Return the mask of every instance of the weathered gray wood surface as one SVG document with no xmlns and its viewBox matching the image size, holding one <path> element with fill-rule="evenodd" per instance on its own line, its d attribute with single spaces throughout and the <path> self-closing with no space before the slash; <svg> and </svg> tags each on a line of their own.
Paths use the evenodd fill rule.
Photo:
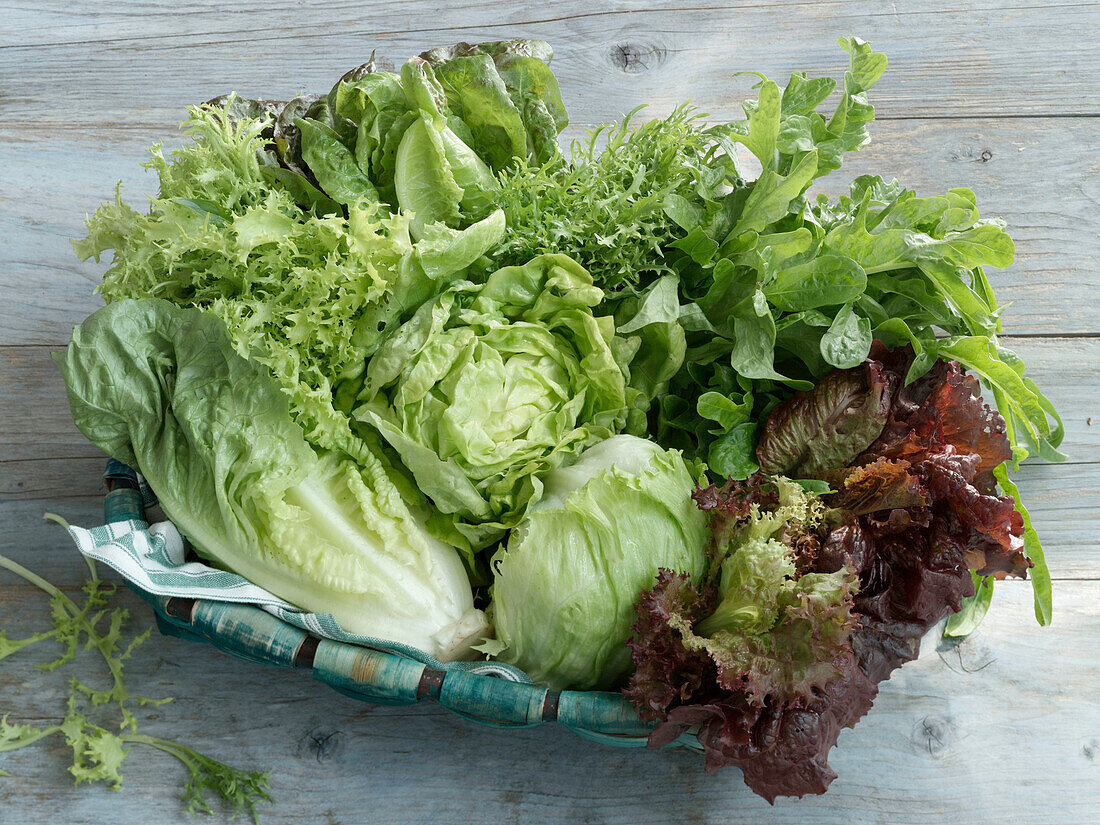
<svg viewBox="0 0 1100 825">
<path fill-rule="evenodd" d="M 683 4 L 633 0 L 606 3 L 565 0 L 550 4 L 459 2 L 427 4 L 419 0 L 367 4 L 350 0 L 313 4 L 308 13 L 294 0 L 264 3 L 199 0 L 182 13 L 173 4 L 150 2 L 136 7 L 125 0 L 75 3 L 52 0 L 13 7 L 1 42 L 0 71 L 21 77 L 18 105 L 9 117 L 17 122 L 112 125 L 123 111 L 128 122 L 174 122 L 182 106 L 229 90 L 278 97 L 329 86 L 345 69 L 365 62 L 372 50 L 397 64 L 427 47 L 516 36 L 548 39 L 555 47 L 562 86 L 581 92 L 599 83 L 600 95 L 570 94 L 575 121 L 592 124 L 646 102 L 664 110 L 689 97 L 717 116 L 730 116 L 751 79 L 732 75 L 745 66 L 784 78 L 793 70 L 843 67 L 835 36 L 852 32 L 887 49 L 897 70 L 885 79 L 877 93 L 893 117 L 949 117 L 1094 114 L 1088 94 L 1100 45 L 1088 32 L 1096 23 L 1095 4 L 979 1 L 967 4 L 863 1 L 845 2 L 730 0 Z M 58 95 L 75 70 L 81 71 L 80 94 Z"/>
<path fill-rule="evenodd" d="M 1010 269 L 989 272 L 1001 302 L 1015 302 L 1006 317 L 1007 331 L 1018 334 L 1074 335 L 1100 330 L 1100 303 L 1073 300 L 1080 290 L 1100 288 L 1100 274 L 1093 263 L 1100 257 L 1100 132 L 1093 118 L 1052 117 L 959 120 L 889 120 L 874 124 L 871 144 L 826 180 L 828 194 L 837 194 L 855 175 L 872 172 L 894 177 L 923 194 L 962 185 L 974 189 L 983 216 L 1005 218 L 1017 244 L 1017 261 Z M 104 267 L 77 261 L 65 239 L 80 236 L 83 217 L 111 195 L 119 180 L 130 203 L 156 184 L 139 166 L 153 141 L 178 144 L 176 129 L 183 103 L 163 123 L 135 128 L 23 128 L 0 120 L 0 168 L 4 169 L 5 198 L 0 200 L 0 227 L 12 227 L 0 285 L 7 299 L 0 308 L 0 344 L 56 344 L 67 340 L 72 327 L 88 313 L 91 292 Z M 568 104 L 583 102 L 591 85 L 562 84 Z M 327 89 L 333 79 L 327 76 L 308 88 Z M 839 71 L 834 55 L 819 71 Z M 622 112 L 610 103 L 603 111 L 612 119 Z M 733 65 L 758 65 L 731 57 Z M 875 95 L 879 112 L 890 111 Z M 891 65 L 886 77 L 902 68 Z"/>
<path fill-rule="evenodd" d="M 1095 376 L 1100 357 L 1100 39 L 1100 11 L 1095 3 L 1029 4 L 987 0 L 963 4 L 695 2 L 687 9 L 651 2 L 525 4 L 331 1 L 306 10 L 300 2 L 16 2 L 0 0 L 0 465 L 0 551 L 73 588 L 85 570 L 60 528 L 40 519 L 47 510 L 86 525 L 99 520 L 101 458 L 73 428 L 50 354 L 99 302 L 91 293 L 104 267 L 72 258 L 68 240 L 80 234 L 81 219 L 121 181 L 131 203 L 153 184 L 138 166 L 154 139 L 172 145 L 184 105 L 232 88 L 269 97 L 322 89 L 372 51 L 396 63 L 423 48 L 463 40 L 535 35 L 552 41 L 574 133 L 648 101 L 658 115 L 688 96 L 719 118 L 732 117 L 751 80 L 733 72 L 757 68 L 781 79 L 794 68 L 836 76 L 844 64 L 834 38 L 855 32 L 889 54 L 891 68 L 873 95 L 879 116 L 871 144 L 829 183 L 830 193 L 856 174 L 872 171 L 897 177 L 924 193 L 964 184 L 976 190 L 984 216 L 1003 215 L 1017 241 L 1017 263 L 992 277 L 1002 302 L 1015 301 L 1006 318 L 1007 343 L 1020 353 L 1066 417 L 1069 465 L 1028 465 L 1019 480 L 1046 543 L 1056 584 L 1054 626 L 1035 627 L 1026 583 L 1002 586 L 980 634 L 956 649 L 928 649 L 887 684 L 870 717 L 843 735 L 831 761 L 841 775 L 826 797 L 767 806 L 745 790 L 735 770 L 708 776 L 694 754 L 618 750 L 590 744 L 554 727 L 518 732 L 475 728 L 434 708 L 382 708 L 353 703 L 296 672 L 270 671 L 194 645 L 155 636 L 129 665 L 136 691 L 178 699 L 149 713 L 148 732 L 182 740 L 232 763 L 270 768 L 279 805 L 265 820 L 272 822 L 724 822 L 1085 822 L 1100 810 L 1100 540 L 1100 397 Z M 71 787 L 63 743 L 53 741 L 0 761 L 16 778 L 0 780 L 0 823 L 113 822 L 185 821 L 176 804 L 181 773 L 166 757 L 134 754 L 123 792 Z M 29 650 L 0 664 L 0 712 L 25 721 L 54 721 L 62 712 L 64 679 L 34 670 Z M 36 590 L 0 578 L 0 624 L 14 637 L 40 627 L 47 618 Z M 149 613 L 129 596 L 140 627 Z"/>
<path fill-rule="evenodd" d="M 149 696 L 174 696 L 174 702 L 150 712 L 147 733 L 181 740 L 236 764 L 270 766 L 277 807 L 261 821 L 276 823 L 534 823 L 620 823 L 626 825 L 776 822 L 781 823 L 926 825 L 937 822 L 1020 823 L 1024 825 L 1074 825 L 1090 821 L 1100 803 L 1096 774 L 1100 757 L 1100 699 L 1095 690 L 1095 663 L 1100 654 L 1096 612 L 1100 582 L 1088 580 L 1071 589 L 1060 584 L 1057 625 L 1044 631 L 1033 624 L 1027 584 L 1003 586 L 983 628 L 959 647 L 942 649 L 929 637 L 923 657 L 887 682 L 870 715 L 842 736 L 830 762 L 840 775 L 824 797 L 777 801 L 774 809 L 748 791 L 735 771 L 706 774 L 697 754 L 610 748 L 587 742 L 556 726 L 506 731 L 475 727 L 436 707 L 372 707 L 342 697 L 298 671 L 274 671 L 195 645 L 154 636 L 128 666 L 133 680 Z M 186 822 L 174 809 L 183 770 L 160 754 L 134 752 L 121 793 L 93 787 L 69 789 L 65 743 L 48 740 L 1 763 L 17 776 L 0 785 L 3 823 L 145 823 Z M 33 691 L 28 686 L 58 681 L 40 673 L 23 656 L 0 669 L 0 694 L 22 720 L 48 723 L 60 713 L 57 690 Z M 46 619 L 36 594 L 19 587 L 20 613 L 4 622 L 15 633 L 31 631 Z"/>
</svg>

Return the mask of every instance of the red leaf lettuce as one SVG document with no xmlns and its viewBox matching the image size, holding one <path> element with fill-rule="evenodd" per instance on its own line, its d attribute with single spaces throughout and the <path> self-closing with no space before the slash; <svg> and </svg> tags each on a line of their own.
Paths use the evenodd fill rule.
<svg viewBox="0 0 1100 825">
<path fill-rule="evenodd" d="M 630 648 L 637 668 L 626 691 L 644 719 L 656 722 L 649 744 L 660 747 L 693 728 L 706 754 L 707 768 L 740 765 L 747 784 L 766 799 L 824 792 L 835 776 L 826 759 L 842 728 L 854 725 L 870 707 L 881 681 L 918 653 L 920 637 L 974 593 L 971 574 L 1024 576 L 1030 564 L 1023 552 L 1023 524 L 1011 497 L 998 495 L 993 470 L 1011 456 L 1003 419 L 981 401 L 977 381 L 952 362 L 938 361 L 925 375 L 906 386 L 904 380 L 914 357 L 911 349 L 889 351 L 876 343 L 866 364 L 835 372 L 771 411 L 756 449 L 762 471 L 746 480 L 697 490 L 696 503 L 709 513 L 712 536 L 710 571 L 700 590 L 684 574 L 663 570 L 653 588 L 641 594 Z M 833 491 L 823 496 L 794 490 L 781 474 L 828 481 Z"/>
</svg>

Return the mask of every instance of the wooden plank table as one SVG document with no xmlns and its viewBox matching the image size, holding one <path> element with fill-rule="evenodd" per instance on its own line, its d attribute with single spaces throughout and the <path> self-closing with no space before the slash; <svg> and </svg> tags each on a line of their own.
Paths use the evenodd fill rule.
<svg viewBox="0 0 1100 825">
<path fill-rule="evenodd" d="M 855 32 L 889 55 L 890 69 L 872 94 L 878 111 L 873 143 L 828 180 L 831 194 L 857 173 L 895 175 L 922 194 L 964 184 L 976 190 L 983 216 L 1003 215 L 1017 243 L 1017 262 L 993 281 L 1002 302 L 1015 301 L 1006 318 L 1007 340 L 1066 417 L 1068 464 L 1025 466 L 1018 481 L 1046 545 L 1055 587 L 1055 624 L 1043 630 L 1034 624 L 1028 583 L 999 585 L 991 613 L 979 632 L 957 647 L 927 638 L 922 656 L 887 683 L 868 718 L 842 735 L 830 761 L 841 775 L 826 796 L 768 805 L 747 791 L 735 769 L 708 775 L 694 753 L 612 749 L 586 742 L 554 726 L 514 732 L 477 728 L 434 707 L 390 708 L 354 703 L 298 672 L 275 671 L 177 640 L 154 636 L 128 665 L 134 691 L 177 699 L 146 714 L 145 732 L 185 742 L 231 764 L 269 769 L 278 804 L 263 821 L 342 823 L 466 822 L 659 823 L 669 822 L 926 823 L 939 821 L 1057 823 L 1094 822 L 1100 814 L 1100 420 L 1096 379 L 1100 342 L 1100 12 L 1096 3 L 1022 4 L 985 0 L 966 3 L 696 1 L 689 9 L 652 1 L 521 3 L 332 0 L 312 6 L 291 0 L 126 3 L 118 0 L 0 1 L 0 238 L 0 550 L 68 589 L 79 587 L 85 568 L 62 531 L 40 517 L 49 510 L 85 526 L 99 523 L 102 458 L 71 425 L 60 380 L 48 357 L 100 302 L 92 293 L 104 267 L 74 259 L 68 241 L 81 233 L 81 220 L 122 181 L 131 204 L 153 185 L 138 165 L 154 139 L 172 143 L 183 106 L 228 90 L 275 97 L 324 88 L 374 51 L 395 64 L 429 46 L 515 36 L 547 38 L 556 48 L 555 68 L 573 119 L 570 135 L 648 101 L 657 115 L 689 96 L 720 120 L 734 117 L 751 81 L 733 72 L 756 68 L 781 81 L 794 69 L 838 77 L 844 65 L 835 37 Z M 0 823 L 162 823 L 191 821 L 179 810 L 181 770 L 169 757 L 136 753 L 126 765 L 123 791 L 71 786 L 64 742 L 47 740 L 0 761 Z M 63 716 L 64 677 L 35 670 L 32 657 L 16 655 L 0 664 L 0 714 L 43 725 Z M 14 638 L 49 621 L 38 591 L 0 578 L 0 624 Z M 149 611 L 127 595 L 137 629 L 150 623 Z"/>
</svg>

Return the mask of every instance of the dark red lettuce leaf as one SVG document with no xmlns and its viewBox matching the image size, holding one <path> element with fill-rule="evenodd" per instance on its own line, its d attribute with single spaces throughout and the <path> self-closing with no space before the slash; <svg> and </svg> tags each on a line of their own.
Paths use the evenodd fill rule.
<svg viewBox="0 0 1100 825">
<path fill-rule="evenodd" d="M 687 649 L 680 628 L 698 623 L 718 601 L 714 592 L 699 593 L 684 577 L 666 573 L 640 600 L 631 650 L 638 668 L 626 692 L 646 719 L 658 721 L 649 744 L 666 744 L 694 728 L 710 769 L 726 765 L 740 765 L 747 785 L 767 799 L 823 792 L 835 776 L 826 759 L 842 727 L 853 725 L 869 708 L 881 681 L 918 654 L 921 637 L 937 622 L 960 608 L 963 598 L 974 595 L 970 569 L 985 575 L 1025 575 L 1030 564 L 1022 552 L 1023 525 L 1010 497 L 998 495 L 992 470 L 1011 456 L 1003 419 L 981 401 L 977 382 L 952 362 L 938 362 L 919 380 L 903 385 L 914 354 L 910 349 L 887 350 L 876 342 L 866 365 L 829 375 L 812 391 L 798 394 L 773 410 L 763 429 L 757 456 L 763 472 L 824 479 L 837 491 L 825 497 L 832 509 L 824 527 L 810 533 L 797 524 L 782 540 L 796 551 L 798 574 L 855 571 L 859 578 L 852 609 L 858 622 L 834 657 L 835 678 L 801 695 L 759 697 L 730 683 L 705 653 Z M 716 542 L 726 542 L 756 505 L 771 507 L 766 479 L 759 477 L 697 491 L 696 503 L 709 512 Z"/>
<path fill-rule="evenodd" d="M 777 707 L 768 707 L 753 729 L 747 744 L 725 754 L 741 766 L 746 784 L 770 802 L 778 796 L 796 796 L 824 793 L 837 775 L 828 764 L 827 756 L 843 729 L 854 725 L 869 710 L 878 691 L 877 682 L 868 678 L 858 665 L 852 653 L 836 662 L 840 675 L 804 706 L 793 703 Z"/>
<path fill-rule="evenodd" d="M 877 692 L 877 683 L 865 677 L 852 652 L 836 662 L 840 675 L 819 694 L 804 703 L 769 703 L 762 707 L 748 705 L 735 693 L 708 702 L 674 709 L 660 731 L 667 737 L 698 725 L 697 737 L 705 749 L 707 770 L 713 770 L 729 765 L 740 765 L 747 785 L 770 802 L 779 796 L 795 796 L 823 793 L 837 775 L 828 764 L 827 756 L 843 729 L 852 726 L 869 710 Z"/>
<path fill-rule="evenodd" d="M 957 363 L 938 361 L 926 375 L 905 387 L 903 379 L 914 357 L 911 348 L 888 350 L 876 343 L 865 366 L 833 373 L 813 389 L 774 408 L 764 429 L 773 443 L 789 443 L 795 437 L 783 433 L 804 431 L 792 419 L 804 418 L 836 397 L 836 390 L 825 384 L 839 374 L 849 374 L 849 387 L 864 386 L 862 401 L 853 400 L 849 410 L 876 410 L 886 392 L 887 409 L 879 433 L 862 452 L 836 464 L 819 468 L 812 476 L 826 480 L 837 490 L 829 504 L 847 513 L 838 522 L 860 516 L 875 532 L 912 530 L 903 540 L 918 548 L 928 544 L 931 518 L 921 510 L 942 500 L 953 517 L 941 515 L 933 528 L 964 548 L 959 575 L 972 568 L 984 574 L 1023 576 L 1030 565 L 1023 553 L 1023 523 L 1010 498 L 998 496 L 991 470 L 1012 456 L 1003 418 L 982 401 L 977 380 L 963 373 Z M 815 446 L 818 455 L 837 455 L 851 443 L 846 436 L 836 435 L 833 444 Z M 831 430 L 819 427 L 818 438 L 828 440 Z"/>
<path fill-rule="evenodd" d="M 738 764 L 749 787 L 772 802 L 779 795 L 800 796 L 809 793 L 823 793 L 835 776 L 826 759 L 842 728 L 853 725 L 870 707 L 878 686 L 861 672 L 854 649 L 846 645 L 832 662 L 838 676 L 819 689 L 783 702 L 769 696 L 762 704 L 753 701 L 747 692 L 724 688 L 713 660 L 706 653 L 688 650 L 677 624 L 682 621 L 696 622 L 714 608 L 717 599 L 713 591 L 699 592 L 684 575 L 661 570 L 656 586 L 644 592 L 638 603 L 638 618 L 630 646 L 637 668 L 624 692 L 646 721 L 658 720 L 648 742 L 654 748 L 669 744 L 690 728 L 697 728 L 697 738 L 705 750 L 707 770 Z"/>
<path fill-rule="evenodd" d="M 933 444 L 953 446 L 958 453 L 979 455 L 978 475 L 988 476 L 996 466 L 1012 457 L 1004 419 L 981 400 L 979 383 L 974 377 L 963 373 L 957 363 L 940 361 L 919 385 L 903 388 L 898 392 L 886 428 L 866 453 L 891 458 L 909 458 L 914 455 L 925 455 Z"/>
<path fill-rule="evenodd" d="M 764 509 L 772 509 L 778 505 L 778 487 L 759 472 L 742 481 L 730 479 L 720 486 L 712 484 L 705 488 L 699 487 L 691 494 L 699 509 L 708 514 L 708 527 L 711 531 L 710 548 L 711 557 L 714 558 L 718 548 L 724 548 L 729 541 L 732 532 L 747 520 L 754 505 Z M 717 575 L 717 566 L 712 566 L 712 573 Z"/>
<path fill-rule="evenodd" d="M 638 618 L 628 643 L 637 666 L 624 693 L 633 701 L 641 717 L 650 722 L 666 718 L 671 707 L 690 702 L 705 689 L 713 691 L 717 683 L 717 669 L 710 657 L 698 652 L 687 650 L 677 629 L 685 623 L 689 627 L 710 613 L 716 601 L 716 595 L 712 589 L 704 594 L 693 586 L 688 575 L 660 569 L 655 587 L 642 592 L 636 607 Z"/>
<path fill-rule="evenodd" d="M 861 515 L 882 510 L 892 510 L 926 506 L 929 501 L 918 479 L 909 472 L 911 465 L 906 461 L 878 459 L 868 464 L 831 471 L 822 474 L 838 493 L 831 501 L 831 505 L 853 515 Z"/>
<path fill-rule="evenodd" d="M 906 635 L 920 634 L 960 606 L 963 598 L 973 594 L 971 568 L 985 575 L 1024 575 L 1030 564 L 1023 554 L 1023 525 L 1010 497 L 997 496 L 991 469 L 1012 456 L 1003 419 L 981 400 L 977 380 L 962 373 L 958 363 L 938 361 L 926 375 L 909 386 L 897 385 L 886 424 L 880 436 L 848 467 L 825 472 L 838 491 L 829 502 L 846 513 L 839 520 L 850 523 L 841 534 L 824 542 L 835 563 L 849 563 L 860 572 L 860 592 L 856 599 L 856 611 L 883 623 L 904 623 Z M 887 351 L 876 345 L 871 352 L 885 374 L 904 375 L 913 356 L 910 349 Z"/>
<path fill-rule="evenodd" d="M 884 371 L 880 362 L 870 360 L 862 366 L 848 370 L 837 370 L 824 377 L 812 390 L 795 393 L 789 400 L 773 409 L 762 430 L 757 445 L 757 459 L 762 473 L 797 478 L 815 477 L 823 471 L 847 465 L 881 434 L 890 410 L 890 401 L 900 381 L 897 375 Z"/>
</svg>

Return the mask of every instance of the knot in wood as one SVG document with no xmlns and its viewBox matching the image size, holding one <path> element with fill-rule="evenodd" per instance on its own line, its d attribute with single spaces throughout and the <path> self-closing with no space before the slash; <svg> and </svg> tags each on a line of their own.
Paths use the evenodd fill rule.
<svg viewBox="0 0 1100 825">
<path fill-rule="evenodd" d="M 933 715 L 929 715 L 918 721 L 911 737 L 912 742 L 918 752 L 927 754 L 934 759 L 939 759 L 950 754 L 954 742 L 957 737 L 956 725 L 953 720 Z"/>
<path fill-rule="evenodd" d="M 1083 744 L 1081 751 L 1083 757 L 1090 762 L 1093 762 L 1100 758 L 1100 738 L 1096 737 L 1092 737 Z"/>
<path fill-rule="evenodd" d="M 625 43 L 619 43 L 612 48 L 610 58 L 615 67 L 628 74 L 638 74 L 657 67 L 663 62 L 667 54 L 664 48 L 651 44 Z"/>
<path fill-rule="evenodd" d="M 339 730 L 331 727 L 320 725 L 307 730 L 300 738 L 298 742 L 297 754 L 299 758 L 315 758 L 318 763 L 329 761 L 338 756 L 344 750 L 344 734 Z"/>
</svg>

